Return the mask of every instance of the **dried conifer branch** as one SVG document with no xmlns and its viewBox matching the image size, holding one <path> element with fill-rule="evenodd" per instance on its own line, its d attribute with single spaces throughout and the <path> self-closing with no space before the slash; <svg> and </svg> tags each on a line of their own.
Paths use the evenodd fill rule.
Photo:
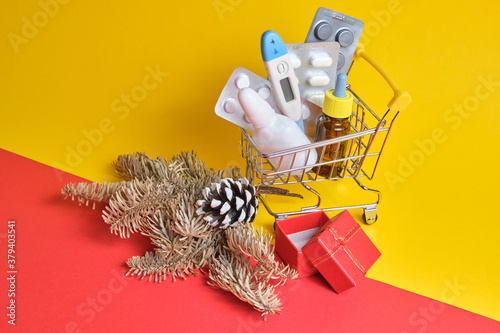
<svg viewBox="0 0 500 333">
<path fill-rule="evenodd" d="M 186 237 L 194 237 L 207 239 L 209 234 L 212 230 L 211 226 L 203 220 L 203 216 L 199 216 L 195 214 L 195 208 L 192 203 L 196 201 L 193 197 L 187 194 L 183 194 L 179 201 L 169 203 L 172 211 L 175 211 L 175 221 L 173 225 L 174 231 Z"/>
<path fill-rule="evenodd" d="M 295 193 L 291 193 L 289 190 L 281 188 L 271 186 L 263 185 L 258 185 L 257 188 L 257 193 L 258 195 L 265 194 L 277 195 L 293 197 L 297 197 L 303 199 L 303 196 L 299 194 Z"/>
<path fill-rule="evenodd" d="M 93 209 L 95 209 L 95 202 L 108 202 L 112 195 L 118 191 L 124 184 L 124 182 L 114 183 L 108 183 L 104 182 L 103 185 L 97 182 L 91 183 L 80 182 L 82 183 L 70 183 L 64 186 L 61 192 L 66 196 L 65 199 L 70 195 L 73 201 L 76 196 L 80 205 L 84 203 L 88 206 L 91 201 L 93 202 Z"/>
<path fill-rule="evenodd" d="M 130 238 L 130 233 L 134 233 L 140 230 L 141 224 L 147 220 L 147 216 L 155 215 L 162 205 L 160 204 L 164 199 L 162 195 L 161 188 L 151 180 L 143 182 L 136 180 L 132 180 L 120 188 L 109 200 L 109 204 L 103 212 L 103 220 L 110 225 L 111 232 L 118 235 L 123 238 Z"/>
<path fill-rule="evenodd" d="M 298 276 L 297 272 L 289 267 L 275 260 L 274 250 L 271 243 L 271 236 L 266 234 L 261 230 L 260 232 L 255 230 L 251 225 L 246 224 L 236 228 L 226 229 L 227 246 L 230 250 L 236 253 L 240 252 L 255 259 L 257 262 L 260 276 L 265 280 L 282 278 L 284 283 L 287 278 L 296 279 Z"/>
<path fill-rule="evenodd" d="M 126 275 L 129 276 L 133 276 L 137 275 L 143 279 L 149 276 L 149 281 L 161 282 L 166 280 L 167 276 L 171 275 L 174 282 L 177 277 L 184 279 L 190 275 L 195 275 L 196 266 L 192 262 L 183 258 L 179 260 L 172 262 L 165 261 L 165 255 L 157 251 L 156 251 L 154 252 L 147 252 L 143 257 L 135 256 L 127 260 L 127 264 L 130 268 Z"/>
<path fill-rule="evenodd" d="M 160 282 L 165 281 L 168 275 L 172 276 L 174 282 L 178 276 L 184 279 L 189 275 L 194 275 L 195 265 L 193 261 L 190 261 L 188 257 L 180 251 L 177 250 L 168 252 L 167 254 L 157 250 L 153 252 L 148 252 L 143 256 L 134 256 L 127 261 L 127 264 L 130 268 L 126 275 L 134 276 L 137 275 L 143 279 L 149 276 L 149 281 L 151 281 Z M 179 248 L 180 249 L 184 249 L 184 246 Z"/>
<path fill-rule="evenodd" d="M 181 155 L 174 156 L 172 160 L 175 161 L 181 162 L 183 166 L 183 173 L 186 178 L 193 180 L 205 179 L 208 177 L 212 177 L 217 173 L 213 169 L 207 168 L 205 163 L 198 158 L 194 151 L 190 152 L 181 152 Z"/>
<path fill-rule="evenodd" d="M 143 276 L 151 275 L 155 272 L 165 277 L 170 274 L 172 274 L 174 281 L 176 276 L 181 276 L 187 262 L 189 262 L 188 269 L 185 274 L 190 275 L 196 269 L 200 269 L 207 265 L 210 260 L 215 256 L 218 250 L 218 245 L 221 241 L 222 233 L 221 231 L 210 228 L 207 232 L 204 238 L 187 237 L 176 232 L 174 226 L 175 222 L 168 217 L 162 209 L 152 218 L 148 218 L 148 222 L 141 225 L 141 233 L 146 236 L 150 237 L 157 253 L 165 265 L 159 268 L 154 265 L 154 261 L 147 260 L 148 258 L 135 257 L 130 263 L 133 264 L 135 274 Z M 159 277 L 155 277 L 155 281 L 158 281 Z M 148 271 L 148 264 L 151 264 Z M 159 280 L 160 283 L 164 278 Z"/>
<path fill-rule="evenodd" d="M 144 153 L 135 153 L 137 154 L 120 155 L 114 163 L 113 161 L 113 167 L 120 178 L 127 180 L 137 179 L 142 180 L 151 179 L 159 181 L 175 177 L 175 175 L 180 173 L 182 169 L 182 165 L 177 161 L 170 163 L 160 157 L 153 159 L 149 157 Z"/>
<path fill-rule="evenodd" d="M 209 264 L 217 254 L 219 251 L 219 246 L 220 238 L 221 234 L 217 232 L 212 234 L 210 239 L 191 239 L 189 246 L 189 248 L 184 251 L 189 254 L 189 258 L 195 265 L 198 270 Z"/>
<path fill-rule="evenodd" d="M 244 259 L 240 256 L 230 252 L 227 252 L 213 261 L 210 265 L 209 277 L 212 282 L 209 282 L 210 285 L 217 286 L 222 289 L 232 293 L 241 300 L 250 304 L 264 316 L 277 313 L 281 310 L 281 303 L 275 292 L 275 287 L 261 282 L 256 282 L 254 278 L 255 276 L 253 269 L 249 261 Z"/>
<path fill-rule="evenodd" d="M 170 274 L 174 280 L 179 277 L 183 279 L 190 275 L 196 275 L 195 271 L 202 268 L 208 264 L 216 254 L 217 248 L 213 242 L 217 242 L 216 237 L 210 240 L 183 237 L 175 239 L 172 243 L 172 249 L 169 251 L 162 251 L 158 249 L 153 252 L 147 252 L 144 257 L 135 256 L 129 259 L 127 263 L 130 268 L 127 274 L 132 276 L 137 275 L 143 279 L 149 276 L 149 281 L 162 282 Z"/>
<path fill-rule="evenodd" d="M 217 174 L 220 179 L 227 178 L 232 178 L 236 180 L 242 178 L 241 171 L 241 170 L 239 167 L 235 166 L 229 166 L 223 170 L 219 171 Z"/>
<path fill-rule="evenodd" d="M 152 217 L 147 216 L 147 221 L 140 226 L 141 234 L 150 238 L 152 243 L 156 248 L 159 252 L 168 253 L 175 250 L 173 246 L 177 243 L 175 238 L 179 238 L 179 235 L 175 233 L 172 229 L 172 222 L 163 209 L 162 209 Z"/>
<path fill-rule="evenodd" d="M 129 237 L 131 233 L 139 232 L 151 239 L 154 249 L 143 256 L 132 257 L 127 262 L 130 269 L 127 274 L 160 282 L 170 275 L 172 279 L 185 278 L 208 266 L 211 284 L 231 292 L 244 301 L 250 304 L 265 315 L 277 313 L 280 309 L 281 304 L 275 292 L 275 288 L 287 279 L 296 277 L 296 272 L 277 262 L 274 256 L 270 237 L 262 232 L 258 233 L 248 224 L 224 230 L 212 227 L 196 213 L 196 202 L 204 197 L 203 191 L 213 183 L 221 183 L 224 178 L 241 179 L 240 169 L 231 167 L 217 172 L 209 168 L 192 152 L 184 152 L 168 161 L 161 158 L 152 159 L 141 153 L 119 156 L 114 165 L 119 176 L 127 181 L 106 184 L 90 183 L 68 184 L 61 190 L 66 196 L 77 197 L 80 204 L 99 201 L 107 202 L 108 206 L 103 211 L 103 220 L 110 225 L 110 231 L 122 237 Z M 240 190 L 231 187 L 231 191 L 225 191 L 225 200 L 234 204 L 224 214 L 235 213 L 230 209 L 243 209 L 241 204 L 255 199 L 255 189 Z M 285 190 L 262 187 L 258 190 L 260 194 L 291 195 Z M 278 284 L 270 285 L 270 279 L 279 279 Z M 250 257 L 255 259 L 251 264 Z M 223 213 L 222 206 L 219 211 Z M 258 207 L 257 202 L 253 207 Z"/>
</svg>

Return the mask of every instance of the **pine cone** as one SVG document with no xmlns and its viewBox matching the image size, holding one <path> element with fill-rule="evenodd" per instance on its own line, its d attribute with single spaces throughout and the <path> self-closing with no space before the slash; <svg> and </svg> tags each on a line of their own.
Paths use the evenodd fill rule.
<svg viewBox="0 0 500 333">
<path fill-rule="evenodd" d="M 235 227 L 240 223 L 247 222 L 253 222 L 257 213 L 258 203 L 255 187 L 249 183 L 246 178 L 242 178 L 238 181 L 231 178 L 225 178 L 219 183 L 212 183 L 210 188 L 206 187 L 203 191 L 204 200 L 198 200 L 197 203 L 199 207 L 196 213 L 199 215 L 207 214 L 204 218 L 210 225 L 215 226 L 220 225 L 220 229 L 226 229 L 228 226 Z"/>
</svg>

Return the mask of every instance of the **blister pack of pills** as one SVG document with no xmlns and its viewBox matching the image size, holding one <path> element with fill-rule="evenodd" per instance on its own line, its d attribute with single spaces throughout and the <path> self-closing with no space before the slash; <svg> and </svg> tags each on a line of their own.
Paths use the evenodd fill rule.
<svg viewBox="0 0 500 333">
<path fill-rule="evenodd" d="M 299 82 L 299 87 L 301 98 L 322 107 L 325 93 L 329 89 L 334 88 L 336 79 L 337 65 L 340 45 L 336 42 L 318 42 L 316 43 L 302 43 L 286 44 L 287 48 L 295 74 Z M 305 115 L 303 106 L 303 117 Z"/>
<path fill-rule="evenodd" d="M 320 7 L 317 11 L 314 18 L 306 38 L 305 43 L 334 41 L 339 43 L 340 47 L 337 66 L 337 73 L 342 73 L 347 74 L 354 53 L 364 27 L 364 23 L 360 20 L 337 12 L 323 7 Z"/>
<path fill-rule="evenodd" d="M 277 106 L 275 98 L 269 81 L 244 68 L 236 68 L 231 75 L 226 84 L 215 106 L 215 111 L 217 115 L 245 129 L 252 131 L 254 130 L 253 126 L 246 118 L 246 116 L 238 100 L 238 94 L 239 90 L 249 87 L 256 91 L 259 95 L 265 99 L 277 113 L 282 113 Z"/>
</svg>

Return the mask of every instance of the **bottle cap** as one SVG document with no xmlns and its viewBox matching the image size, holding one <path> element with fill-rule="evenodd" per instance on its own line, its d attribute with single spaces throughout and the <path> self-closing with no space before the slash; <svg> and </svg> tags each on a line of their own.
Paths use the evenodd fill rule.
<svg viewBox="0 0 500 333">
<path fill-rule="evenodd" d="M 347 77 L 344 73 L 338 74 L 335 89 L 328 90 L 325 94 L 325 98 L 323 106 L 323 113 L 330 117 L 340 119 L 347 118 L 351 115 L 352 111 L 353 99 L 353 95 L 348 91 L 346 91 Z"/>
</svg>

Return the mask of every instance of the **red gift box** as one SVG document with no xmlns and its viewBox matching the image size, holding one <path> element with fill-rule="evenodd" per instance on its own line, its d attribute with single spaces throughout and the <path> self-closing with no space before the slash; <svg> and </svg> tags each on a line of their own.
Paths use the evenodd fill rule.
<svg viewBox="0 0 500 333">
<path fill-rule="evenodd" d="M 329 217 L 321 211 L 290 218 L 285 220 L 276 221 L 275 242 L 275 251 L 280 256 L 283 261 L 298 272 L 299 277 L 304 277 L 316 274 L 319 272 L 307 258 L 301 250 L 304 245 L 309 241 L 311 237 L 325 225 L 329 221 Z"/>
<path fill-rule="evenodd" d="M 329 220 L 302 248 L 303 253 L 325 278 L 337 293 L 343 292 L 353 287 L 365 276 L 367 271 L 375 262 L 379 258 L 381 254 L 351 215 L 346 210 Z"/>
</svg>

